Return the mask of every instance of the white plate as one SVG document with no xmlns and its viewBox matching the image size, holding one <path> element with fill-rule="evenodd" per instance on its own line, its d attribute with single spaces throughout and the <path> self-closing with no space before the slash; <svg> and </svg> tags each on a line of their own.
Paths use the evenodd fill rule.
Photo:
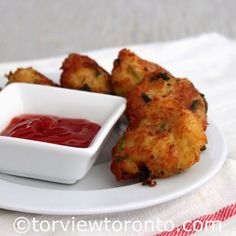
<svg viewBox="0 0 236 236">
<path fill-rule="evenodd" d="M 109 168 L 111 155 L 111 149 L 114 145 L 123 127 L 124 122 L 120 121 L 115 128 L 113 133 L 106 146 L 96 163 L 85 177 L 72 186 L 65 185 L 30 179 L 0 174 L 0 187 L 1 191 L 0 198 L 0 208 L 28 212 L 44 214 L 54 214 L 63 215 L 112 213 L 143 208 L 168 201 L 184 195 L 195 189 L 213 177 L 222 166 L 226 158 L 226 143 L 222 134 L 214 123 L 210 122 L 207 132 L 208 140 L 207 150 L 201 154 L 201 160 L 190 169 L 178 175 L 164 179 L 158 179 L 156 187 L 143 186 L 139 183 L 129 182 L 128 181 L 120 183 L 116 181 Z M 111 69 L 112 63 L 119 49 L 100 50 L 88 54 L 93 57 L 107 69 Z M 145 58 L 145 52 L 150 52 L 149 47 L 140 47 L 132 48 Z M 58 74 L 51 74 L 50 78 L 54 78 L 57 83 L 58 78 Z M 156 61 L 156 52 L 153 56 L 147 59 Z"/>
<path fill-rule="evenodd" d="M 123 127 L 123 122 L 119 122 L 99 159 L 97 163 L 89 172 L 86 177 L 74 184 L 69 186 L 36 180 L 0 174 L 0 187 L 1 191 L 0 198 L 0 207 L 6 209 L 28 212 L 46 214 L 72 215 L 77 214 L 83 215 L 88 214 L 111 213 L 124 211 L 142 208 L 165 202 L 183 195 L 195 189 L 213 177 L 223 164 L 226 157 L 226 144 L 222 135 L 218 128 L 211 122 L 207 131 L 208 141 L 207 150 L 202 153 L 200 162 L 196 164 L 190 169 L 178 175 L 163 179 L 158 179 L 156 187 L 143 186 L 139 183 L 127 182 L 118 183 L 109 170 L 110 161 L 106 161 L 110 156 L 110 151 Z"/>
</svg>

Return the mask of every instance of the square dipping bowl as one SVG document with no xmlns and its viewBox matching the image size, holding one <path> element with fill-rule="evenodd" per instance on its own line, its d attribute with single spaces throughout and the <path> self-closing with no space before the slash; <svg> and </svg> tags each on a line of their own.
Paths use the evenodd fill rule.
<svg viewBox="0 0 236 236">
<path fill-rule="evenodd" d="M 7 86 L 0 93 L 0 132 L 3 131 L 14 117 L 24 114 L 50 115 L 65 118 L 87 119 L 100 125 L 100 129 L 90 144 L 88 148 L 81 148 L 65 146 L 18 138 L 4 136 L 0 136 L 0 148 L 1 152 L 0 159 L 0 172 L 18 176 L 28 177 L 38 179 L 68 184 L 72 184 L 85 176 L 96 160 L 110 134 L 115 124 L 126 108 L 126 99 L 116 96 L 81 91 L 54 87 L 39 85 L 35 85 L 20 83 L 16 83 Z"/>
</svg>

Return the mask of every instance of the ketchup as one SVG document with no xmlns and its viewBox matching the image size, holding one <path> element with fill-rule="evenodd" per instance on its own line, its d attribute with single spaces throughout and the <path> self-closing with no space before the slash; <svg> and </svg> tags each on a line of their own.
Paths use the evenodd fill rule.
<svg viewBox="0 0 236 236">
<path fill-rule="evenodd" d="M 91 142 L 101 127 L 97 124 L 84 119 L 76 119 L 62 118 L 54 116 L 42 115 L 25 114 L 13 118 L 8 126 L 1 134 L 3 136 L 17 137 L 18 138 L 27 139 L 44 142 L 62 145 L 76 147 L 80 147 L 84 148 L 88 147 Z"/>
</svg>

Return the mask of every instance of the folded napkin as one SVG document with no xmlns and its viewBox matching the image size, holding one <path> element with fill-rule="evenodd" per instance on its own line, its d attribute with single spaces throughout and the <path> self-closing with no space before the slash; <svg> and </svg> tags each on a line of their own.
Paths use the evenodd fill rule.
<svg viewBox="0 0 236 236">
<path fill-rule="evenodd" d="M 215 232 L 214 235 L 236 235 L 236 68 L 236 42 L 216 33 L 212 33 L 173 42 L 155 43 L 128 47 L 141 56 L 152 61 L 155 61 L 172 72 L 176 76 L 190 78 L 196 86 L 205 94 L 209 104 L 209 116 L 222 130 L 226 136 L 228 147 L 228 154 L 226 162 L 220 171 L 208 182 L 199 188 L 184 196 L 166 203 L 143 209 L 121 213 L 104 215 L 84 216 L 75 216 L 76 221 L 83 220 L 92 222 L 103 220 L 106 216 L 108 220 L 133 221 L 141 221 L 139 222 L 151 221 L 156 222 L 158 218 L 163 222 L 171 220 L 177 228 L 171 233 L 162 233 L 157 229 L 148 229 L 135 232 L 130 227 L 126 228 L 125 232 L 105 232 L 105 228 L 93 232 L 87 231 L 82 234 L 87 235 L 165 235 L 213 235 L 212 231 L 194 232 L 183 232 L 181 225 L 188 219 L 192 225 L 197 220 L 213 219 L 222 221 L 221 232 Z M 0 210 L 0 235 L 19 235 L 13 231 L 12 224 L 16 217 L 20 216 L 24 216 L 28 218 L 35 217 L 40 221 L 45 220 L 51 221 L 56 219 L 65 222 L 72 218 L 69 216 L 54 216 L 26 214 L 4 210 Z M 51 73 L 58 71 L 64 56 L 62 57 L 13 63 L 4 63 L 0 64 L 0 76 L 20 66 L 32 66 L 45 73 Z M 85 53 L 96 60 L 109 71 L 112 67 L 112 63 L 120 48 Z M 76 235 L 77 233 L 63 232 L 59 229 L 52 232 L 34 232 L 30 231 L 29 235 Z"/>
</svg>

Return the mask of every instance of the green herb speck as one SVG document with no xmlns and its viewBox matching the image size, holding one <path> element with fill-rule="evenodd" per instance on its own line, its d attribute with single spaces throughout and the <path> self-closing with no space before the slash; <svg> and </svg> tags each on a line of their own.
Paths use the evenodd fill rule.
<svg viewBox="0 0 236 236">
<path fill-rule="evenodd" d="M 151 81 L 153 81 L 161 79 L 161 78 L 166 81 L 170 79 L 170 77 L 166 74 L 168 73 L 159 73 L 157 74 L 153 74 L 150 78 Z"/>
<path fill-rule="evenodd" d="M 160 73 L 160 77 L 164 80 L 166 81 L 170 79 L 170 77 L 166 74 L 168 73 Z"/>
<path fill-rule="evenodd" d="M 169 129 L 169 125 L 166 123 L 162 123 L 160 126 L 160 130 L 161 132 L 165 131 Z"/>
<path fill-rule="evenodd" d="M 121 138 L 118 148 L 119 151 L 122 151 L 124 149 L 125 143 L 125 136 L 124 134 Z"/>
<path fill-rule="evenodd" d="M 205 107 L 205 113 L 207 113 L 208 109 L 208 103 L 207 102 L 204 94 L 200 93 L 200 94 L 204 101 Z"/>
<path fill-rule="evenodd" d="M 124 160 L 128 159 L 128 155 L 124 155 L 126 156 L 119 156 L 116 158 L 116 162 L 120 162 Z"/>
<path fill-rule="evenodd" d="M 191 105 L 190 108 L 190 110 L 195 111 L 198 109 L 198 105 L 199 101 L 198 100 L 194 100 Z"/>
<path fill-rule="evenodd" d="M 95 71 L 95 77 L 99 77 L 101 74 L 101 73 L 97 68 Z"/>
<path fill-rule="evenodd" d="M 151 101 L 153 100 L 149 97 L 149 96 L 144 93 L 142 93 L 141 96 L 145 103 L 147 103 Z"/>
</svg>

